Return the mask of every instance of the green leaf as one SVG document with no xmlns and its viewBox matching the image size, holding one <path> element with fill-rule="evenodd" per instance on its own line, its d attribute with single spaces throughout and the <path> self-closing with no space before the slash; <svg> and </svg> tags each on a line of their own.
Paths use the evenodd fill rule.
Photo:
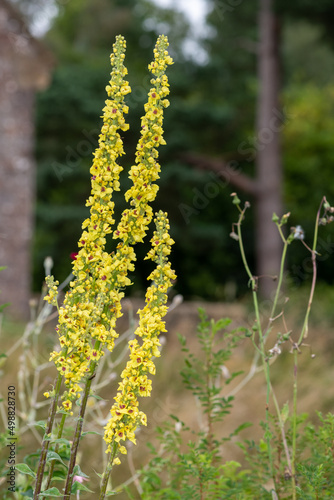
<svg viewBox="0 0 334 500">
<path fill-rule="evenodd" d="M 94 492 L 81 483 L 77 481 L 76 480 L 73 484 L 71 489 L 71 493 L 75 493 L 79 490 L 81 491 L 92 492 L 92 493 Z"/>
<path fill-rule="evenodd" d="M 281 411 L 281 418 L 283 422 L 284 424 L 288 418 L 289 414 L 289 407 L 288 402 L 286 402 L 283 407 Z"/>
<path fill-rule="evenodd" d="M 75 465 L 75 466 L 73 470 L 73 476 L 78 476 L 83 477 L 88 479 L 90 477 L 87 475 L 83 472 L 82 472 L 79 464 Z"/>
<path fill-rule="evenodd" d="M 231 319 L 227 318 L 222 318 L 215 322 L 212 328 L 214 333 L 215 333 L 226 328 L 232 321 Z"/>
<path fill-rule="evenodd" d="M 54 443 L 66 445 L 70 445 L 70 441 L 64 438 L 58 438 L 51 441 Z"/>
<path fill-rule="evenodd" d="M 44 491 L 39 494 L 39 497 L 63 497 L 63 495 L 55 486 Z"/>
<path fill-rule="evenodd" d="M 66 481 L 67 473 L 63 472 L 62 474 L 62 471 L 58 470 L 56 474 L 54 471 L 52 478 L 53 483 L 54 482 L 56 481 L 60 482 L 64 482 L 65 479 Z"/>
<path fill-rule="evenodd" d="M 177 333 L 178 339 L 182 347 L 183 345 L 183 348 L 186 344 L 186 337 L 178 333 L 178 335 Z"/>
<path fill-rule="evenodd" d="M 270 441 L 272 439 L 273 435 L 271 431 L 270 430 L 266 430 L 264 434 L 264 438 L 266 441 Z"/>
<path fill-rule="evenodd" d="M 65 409 L 60 409 L 55 413 L 60 414 L 70 415 L 70 414 L 69 412 L 64 410 Z"/>
<path fill-rule="evenodd" d="M 266 452 L 268 448 L 266 441 L 265 442 L 262 438 L 260 441 L 259 447 L 261 452 Z"/>
<path fill-rule="evenodd" d="M 29 475 L 34 478 L 36 477 L 36 473 L 26 464 L 22 463 L 23 464 L 16 464 L 15 467 L 20 473 Z"/>
<path fill-rule="evenodd" d="M 96 394 L 90 394 L 89 397 L 91 397 L 99 401 L 106 401 L 105 399 Z"/>
<path fill-rule="evenodd" d="M 243 430 L 252 426 L 253 426 L 253 424 L 249 422 L 245 422 L 236 428 L 230 436 L 231 437 L 236 435 L 242 431 Z"/>
<path fill-rule="evenodd" d="M 56 452 L 52 451 L 48 451 L 46 461 L 46 463 L 48 463 L 53 460 L 54 460 L 61 462 L 66 468 L 66 465 L 61 458 Z"/>
<path fill-rule="evenodd" d="M 83 432 L 81 436 L 83 437 L 88 434 L 92 434 L 102 436 L 102 433 L 94 431 L 86 431 L 84 432 Z"/>
<path fill-rule="evenodd" d="M 31 425 L 35 427 L 41 427 L 44 431 L 46 427 L 46 422 L 45 420 L 41 420 L 39 421 L 38 421 L 32 424 Z"/>
</svg>

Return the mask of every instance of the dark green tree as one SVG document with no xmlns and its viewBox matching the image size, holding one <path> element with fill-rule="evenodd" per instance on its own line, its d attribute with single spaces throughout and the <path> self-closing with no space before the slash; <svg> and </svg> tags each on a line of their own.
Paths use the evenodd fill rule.
<svg viewBox="0 0 334 500">
<path fill-rule="evenodd" d="M 259 91 L 257 73 L 258 28 L 257 19 L 259 3 L 254 0 L 247 2 L 212 1 L 208 21 L 208 34 L 202 45 L 207 54 L 206 63 L 184 56 L 182 49 L 190 30 L 185 17 L 171 10 L 160 9 L 148 1 L 86 0 L 72 0 L 62 7 L 45 39 L 56 54 L 59 63 L 50 89 L 39 96 L 37 150 L 39 164 L 36 244 L 35 248 L 36 284 L 40 283 L 43 275 L 41 263 L 45 255 L 52 254 L 57 266 L 55 273 L 63 278 L 70 267 L 70 253 L 74 251 L 84 213 L 83 202 L 89 190 L 89 169 L 99 127 L 97 120 L 105 98 L 104 88 L 108 77 L 108 57 L 115 34 L 124 33 L 128 43 L 127 59 L 133 91 L 128 100 L 130 108 L 130 131 L 123 135 L 129 153 L 125 161 L 129 166 L 133 160 L 135 145 L 139 135 L 138 125 L 149 84 L 145 67 L 150 58 L 157 32 L 164 32 L 168 35 L 175 64 L 171 69 L 171 105 L 166 115 L 165 127 L 167 144 L 162 153 L 163 166 L 160 202 L 171 213 L 173 236 L 177 241 L 174 251 L 174 263 L 179 277 L 176 289 L 185 295 L 219 299 L 234 295 L 232 283 L 243 283 L 244 278 L 234 244 L 229 235 L 234 216 L 229 195 L 235 189 L 248 193 L 246 199 L 256 191 L 255 159 L 259 144 L 255 126 L 257 113 L 256 106 Z M 302 93 L 305 79 L 317 79 L 316 54 L 324 45 L 319 36 L 307 49 L 308 57 L 316 61 L 303 80 L 297 74 L 306 68 L 298 67 L 299 54 L 305 52 L 299 38 L 290 35 L 306 16 L 293 7 L 289 8 L 281 0 L 275 3 L 283 28 L 282 45 L 283 87 L 288 88 L 292 80 Z M 298 150 L 290 160 L 285 138 L 283 160 L 287 185 L 283 193 L 294 191 L 289 180 L 298 178 Z M 254 260 L 252 220 L 244 227 L 250 261 Z M 289 108 L 284 106 L 285 91 L 281 94 L 286 115 L 278 110 L 275 116 L 276 122 L 289 124 Z M 331 62 L 332 49 L 327 45 L 322 74 L 326 73 L 326 61 Z M 307 203 L 317 207 L 318 200 L 310 192 Z M 290 195 L 284 198 L 288 210 L 293 209 Z M 317 15 L 319 30 L 326 34 L 326 25 L 321 26 L 321 18 Z M 123 207 L 121 194 L 116 201 L 119 212 Z M 321 9 L 329 8 L 323 0 Z M 141 269 L 143 282 L 146 270 Z M 189 163 L 195 163 L 198 168 L 194 169 Z M 306 22 L 304 30 L 309 33 Z"/>
<path fill-rule="evenodd" d="M 108 63 L 110 50 L 116 34 L 122 33 L 127 41 L 127 63 L 129 70 L 132 92 L 127 101 L 130 108 L 130 132 L 124 134 L 125 147 L 129 154 L 125 159 L 125 166 L 129 167 L 134 159 L 135 147 L 139 136 L 140 118 L 150 85 L 149 74 L 145 69 L 151 58 L 159 22 L 168 22 L 171 27 L 171 36 L 175 41 L 173 54 L 176 59 L 181 56 L 181 42 L 188 29 L 187 24 L 183 18 L 168 10 L 161 11 L 149 2 L 106 0 L 80 2 L 73 0 L 62 7 L 46 37 L 46 41 L 55 53 L 58 61 L 52 84 L 48 90 L 39 95 L 37 123 L 37 156 L 39 161 L 38 182 L 37 226 L 35 246 L 36 281 L 40 282 L 43 272 L 41 264 L 44 257 L 49 254 L 53 256 L 56 264 L 55 273 L 64 278 L 70 267 L 70 254 L 76 251 L 76 242 L 81 230 L 81 222 L 85 216 L 84 202 L 90 189 L 89 169 L 93 152 L 97 144 L 99 129 L 99 117 L 105 98 L 105 88 L 109 71 Z M 121 213 L 124 206 L 123 193 L 115 193 L 117 212 Z M 127 184 L 127 174 L 125 170 L 123 186 Z"/>
<path fill-rule="evenodd" d="M 235 85 L 244 90 L 243 97 L 252 103 L 254 117 L 253 135 L 242 136 L 243 128 L 239 128 L 239 143 L 233 154 L 229 148 L 226 153 L 223 143 L 221 158 L 214 157 L 215 151 L 211 150 L 209 156 L 192 152 L 184 156 L 187 161 L 196 166 L 217 172 L 222 176 L 228 176 L 229 170 L 228 158 L 232 157 L 240 164 L 240 155 L 248 161 L 248 169 L 243 162 L 235 176 L 230 176 L 231 183 L 239 190 L 244 190 L 256 203 L 256 238 L 255 243 L 257 267 L 257 274 L 261 277 L 260 288 L 265 296 L 269 297 L 273 284 L 271 280 L 262 279 L 268 276 L 277 274 L 280 265 L 281 241 L 271 219 L 273 212 L 283 215 L 283 162 L 280 133 L 292 117 L 284 106 L 282 112 L 281 75 L 281 69 L 284 69 L 283 79 L 286 84 L 295 72 L 295 68 L 287 67 L 282 57 L 281 30 L 283 24 L 288 21 L 295 23 L 301 19 L 315 19 L 322 27 L 327 39 L 331 39 L 332 35 L 328 23 L 323 22 L 327 14 L 330 19 L 333 13 L 331 4 L 325 0 L 313 8 L 313 4 L 309 3 L 306 10 L 302 9 L 304 2 L 300 2 L 291 7 L 284 1 L 261 0 L 257 2 L 232 2 L 212 2 L 212 11 L 207 20 L 215 27 L 213 37 L 208 40 L 211 59 L 219 67 L 239 65 L 234 74 L 244 75 L 246 67 L 245 60 L 251 61 L 250 54 L 256 55 L 257 81 L 253 88 L 253 96 L 243 83 L 250 80 L 240 78 L 233 81 Z M 318 202 L 310 192 L 308 197 L 314 199 L 314 211 Z M 298 165 L 290 163 L 290 168 L 298 170 Z M 243 57 L 238 57 L 240 50 L 243 51 Z M 251 114 L 244 113 L 249 121 Z M 251 169 L 255 163 L 255 174 Z M 257 87 L 257 100 L 254 92 Z M 236 54 L 235 60 L 229 60 Z M 247 107 L 238 108 L 247 111 Z M 327 188 L 324 183 L 323 191 Z"/>
</svg>

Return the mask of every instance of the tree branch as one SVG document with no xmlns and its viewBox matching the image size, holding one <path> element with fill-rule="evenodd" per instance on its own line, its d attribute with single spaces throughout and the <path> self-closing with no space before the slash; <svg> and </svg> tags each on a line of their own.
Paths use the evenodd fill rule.
<svg viewBox="0 0 334 500">
<path fill-rule="evenodd" d="M 202 156 L 194 153 L 189 152 L 187 153 L 183 153 L 180 158 L 188 164 L 204 170 L 211 170 L 224 179 L 228 184 L 230 183 L 237 188 L 245 192 L 254 196 L 257 196 L 258 192 L 258 185 L 257 181 L 246 175 L 241 173 L 239 165 L 237 161 L 226 162 L 222 160 L 214 159 L 206 156 Z"/>
</svg>

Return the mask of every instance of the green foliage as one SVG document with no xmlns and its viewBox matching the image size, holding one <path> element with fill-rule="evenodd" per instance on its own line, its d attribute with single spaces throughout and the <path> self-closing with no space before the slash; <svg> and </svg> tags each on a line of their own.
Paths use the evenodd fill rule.
<svg viewBox="0 0 334 500">
<path fill-rule="evenodd" d="M 235 331 L 230 334 L 226 332 L 224 336 L 224 347 L 214 350 L 217 345 L 217 333 L 226 329 L 231 322 L 229 319 L 222 319 L 216 322 L 208 320 L 204 310 L 199 310 L 200 319 L 198 330 L 198 341 L 205 359 L 196 358 L 194 354 L 190 352 L 186 345 L 185 339 L 180 337 L 183 352 L 185 353 L 185 366 L 181 373 L 184 385 L 199 401 L 204 413 L 208 415 L 211 423 L 221 421 L 231 408 L 233 399 L 232 397 L 225 398 L 220 395 L 221 391 L 221 386 L 215 382 L 220 378 L 222 371 L 222 367 L 230 357 L 233 348 L 237 342 L 236 332 Z M 229 377 L 226 382 L 228 384 L 236 376 L 243 372 L 238 372 Z"/>
<path fill-rule="evenodd" d="M 276 10 L 283 18 L 296 19 L 298 20 L 302 19 L 311 22 L 312 24 L 316 23 L 323 27 L 324 37 L 333 44 L 334 40 L 333 35 L 332 25 L 334 17 L 334 8 L 331 0 L 320 0 L 316 2 L 301 0 L 297 0 L 292 3 L 287 0 L 276 0 L 275 5 Z"/>
<path fill-rule="evenodd" d="M 334 74 L 334 68 L 333 64 L 334 54 L 332 48 L 323 38 L 323 34 L 324 30 L 323 25 L 316 25 L 312 22 L 302 21 L 285 22 L 283 33 L 282 49 L 283 53 L 283 59 L 288 88 L 292 82 L 300 85 L 300 93 L 303 93 L 302 86 L 311 82 L 318 86 L 328 85 L 332 83 Z"/>
<path fill-rule="evenodd" d="M 124 162 L 125 170 L 120 178 L 123 192 L 129 187 L 128 170 L 133 162 L 140 130 L 140 117 L 150 84 L 146 70 L 156 38 L 156 32 L 162 22 L 168 23 L 174 40 L 173 55 L 181 58 L 181 41 L 187 34 L 187 23 L 183 16 L 167 9 L 160 9 L 149 2 L 106 0 L 80 2 L 72 1 L 63 6 L 59 6 L 59 13 L 46 37 L 46 41 L 54 52 L 58 62 L 50 87 L 38 95 L 37 106 L 37 157 L 38 161 L 37 184 L 37 211 L 36 232 L 34 240 L 34 280 L 37 286 L 43 278 L 42 264 L 45 257 L 51 254 L 55 263 L 55 272 L 62 280 L 70 272 L 71 252 L 76 252 L 82 221 L 88 215 L 82 207 L 89 191 L 89 170 L 92 160 L 92 154 L 96 147 L 100 127 L 96 121 L 105 100 L 105 83 L 108 79 L 105 63 L 109 56 L 115 35 L 121 31 L 127 38 L 127 52 L 126 63 L 129 70 L 132 92 L 128 97 L 130 130 L 123 138 L 128 155 Z M 125 207 L 123 193 L 115 193 L 115 214 L 117 220 Z M 147 267 L 145 265 L 137 273 L 136 286 L 142 290 L 146 284 Z M 170 200 L 170 185 L 168 185 L 162 198 Z M 146 255 L 149 247 L 145 246 L 141 251 L 142 258 Z"/>
<path fill-rule="evenodd" d="M 190 35 L 189 24 L 184 15 L 171 9 L 161 9 L 149 0 L 72 0 L 61 6 L 46 39 L 58 61 L 51 87 L 39 95 L 37 105 L 38 196 L 34 262 L 36 289 L 42 278 L 42 261 L 48 254 L 54 257 L 56 274 L 60 279 L 68 275 L 70 263 L 69 255 L 76 250 L 76 241 L 80 232 L 80 222 L 85 216 L 80 207 L 87 194 L 88 172 L 97 136 L 96 117 L 104 100 L 105 62 L 116 34 L 122 31 L 128 42 L 127 59 L 133 92 L 128 98 L 130 127 L 124 138 L 129 154 L 125 161 L 126 169 L 131 165 L 139 132 L 136 126 L 149 85 L 144 72 L 157 33 L 167 32 L 175 63 L 171 71 L 172 105 L 165 122 L 167 144 L 162 159 L 165 166 L 162 173 L 161 207 L 170 213 L 173 221 L 173 238 L 179 242 L 174 255 L 175 269 L 181 277 L 176 284 L 177 290 L 185 296 L 219 300 L 230 299 L 225 283 L 230 282 L 240 296 L 245 290 L 239 256 L 234 252 L 229 233 L 233 218 L 228 195 L 234 189 L 231 183 L 212 173 L 200 172 L 186 165 L 181 154 L 188 151 L 235 162 L 236 168 L 250 176 L 254 175 L 254 159 L 244 151 L 254 151 L 257 87 L 256 51 L 258 3 L 253 0 L 232 5 L 223 1 L 208 1 L 208 29 L 202 43 L 207 59 L 205 63 L 195 58 L 185 58 L 183 48 Z M 274 2 L 282 20 L 282 48 L 284 72 L 284 91 L 282 99 L 287 115 L 284 131 L 284 198 L 286 210 L 296 214 L 294 223 L 303 225 L 307 231 L 313 220 L 308 208 L 316 203 L 328 182 L 332 160 L 332 137 L 330 84 L 332 79 L 333 57 L 331 26 L 332 7 L 329 1 L 290 4 L 285 0 Z M 254 261 L 252 219 L 248 219 L 245 226 L 245 236 L 249 242 L 246 249 L 248 261 Z M 144 288 L 146 268 L 136 271 L 137 291 Z M 124 209 L 121 195 L 115 199 L 117 215 Z M 305 256 L 299 252 L 290 265 L 300 266 Z M 322 279 L 331 279 L 333 268 L 319 274 Z"/>
<path fill-rule="evenodd" d="M 217 383 L 221 367 L 233 354 L 233 350 L 244 336 L 244 330 L 225 330 L 231 323 L 229 319 L 209 320 L 203 310 L 199 310 L 200 319 L 197 337 L 200 348 L 198 357 L 188 349 L 186 339 L 180 335 L 179 338 L 185 358 L 181 373 L 185 387 L 192 393 L 195 398 L 202 417 L 207 419 L 202 429 L 190 428 L 175 415 L 162 426 L 157 428 L 159 446 L 148 444 L 152 457 L 147 466 L 140 471 L 140 482 L 142 490 L 142 498 L 146 500 L 191 499 L 272 500 L 271 486 L 272 481 L 269 456 L 268 437 L 274 460 L 275 474 L 275 491 L 278 499 L 292 499 L 291 492 L 292 485 L 288 462 L 284 450 L 279 419 L 274 415 L 270 415 L 270 431 L 267 437 L 267 425 L 263 422 L 263 439 L 241 441 L 237 443 L 244 455 L 243 465 L 233 460 L 225 461 L 220 451 L 223 444 L 251 424 L 245 423 L 229 436 L 218 437 L 219 429 L 215 424 L 223 421 L 226 414 L 233 410 L 232 405 L 233 398 L 227 399 L 218 396 L 224 388 L 237 374 L 232 374 L 223 385 Z M 319 412 L 317 424 L 310 422 L 306 414 L 297 416 L 296 492 L 301 500 L 314 500 L 334 497 L 334 415 L 330 413 L 324 416 Z M 289 414 L 289 407 L 286 403 L 281 409 L 281 417 L 286 429 L 285 434 L 287 447 L 292 447 L 293 416 Z M 217 349 L 219 343 L 223 343 L 223 348 Z"/>
<path fill-rule="evenodd" d="M 199 413 L 200 429 L 188 427 L 176 417 L 172 417 L 176 423 L 168 422 L 158 430 L 160 444 L 158 448 L 150 446 L 153 457 L 146 468 L 141 471 L 141 486 L 143 490 L 143 499 L 191 498 L 206 499 L 227 498 L 257 500 L 284 500 L 333 498 L 334 490 L 334 414 L 329 414 L 325 417 L 318 413 L 320 423 L 317 427 L 308 421 L 307 414 L 297 414 L 298 356 L 305 344 L 316 279 L 316 269 L 313 270 L 312 283 L 301 331 L 294 341 L 295 332 L 288 330 L 284 314 L 284 304 L 281 312 L 277 313 L 283 277 L 287 248 L 296 239 L 301 239 L 315 261 L 317 254 L 318 226 L 332 222 L 334 209 L 323 196 L 317 213 L 312 250 L 294 228 L 286 239 L 281 229 L 288 219 L 288 213 L 280 220 L 275 214 L 273 218 L 284 244 L 282 252 L 282 265 L 270 313 L 263 315 L 263 305 L 258 298 L 258 288 L 244 253 L 242 226 L 248 205 L 247 201 L 242 209 L 240 200 L 235 194 L 233 202 L 239 213 L 238 221 L 233 228 L 252 291 L 255 320 L 252 328 L 229 331 L 230 320 L 209 321 L 204 311 L 200 310 L 200 318 L 197 337 L 201 353 L 196 355 L 188 349 L 185 337 L 179 336 L 185 363 L 181 373 L 185 387 L 195 397 Z M 250 439 L 237 443 L 243 453 L 243 464 L 225 460 L 221 453 L 222 445 L 250 424 L 244 423 L 229 436 L 222 436 L 215 424 L 221 423 L 232 408 L 233 397 L 258 371 L 262 371 L 266 387 L 265 406 L 265 418 L 261 424 L 263 436 L 259 439 Z M 249 371 L 233 390 L 231 395 L 226 397 L 223 391 L 238 372 L 221 381 L 221 372 L 241 338 L 250 340 L 254 348 L 254 357 Z M 279 404 L 271 366 L 278 359 L 287 341 L 292 346 L 289 353 L 293 354 L 292 403 Z M 272 331 L 273 323 L 282 317 L 283 333 Z M 266 345 L 268 338 L 274 346 L 270 350 Z M 186 444 L 184 437 L 185 432 L 190 438 Z"/>
<path fill-rule="evenodd" d="M 61 279 L 68 274 L 70 261 L 69 254 L 75 251 L 82 218 L 82 201 L 87 195 L 87 181 L 92 152 L 96 146 L 97 128 L 95 118 L 104 100 L 105 64 L 115 34 L 121 31 L 127 39 L 127 60 L 133 91 L 128 100 L 130 108 L 130 132 L 125 134 L 126 147 L 130 154 L 125 162 L 127 169 L 132 162 L 139 131 L 136 123 L 150 84 L 143 74 L 157 31 L 168 31 L 175 62 L 171 76 L 173 90 L 171 111 L 165 122 L 167 146 L 162 159 L 165 166 L 162 175 L 161 203 L 163 209 L 170 211 L 174 229 L 173 237 L 180 242 L 174 257 L 176 270 L 183 268 L 182 277 L 177 284 L 179 292 L 187 296 L 197 294 L 206 297 L 224 297 L 223 278 L 235 280 L 238 259 L 230 250 L 229 227 L 229 203 L 224 182 L 210 174 L 195 172 L 177 158 L 182 151 L 195 149 L 221 154 L 222 134 L 232 150 L 238 146 L 240 130 L 236 125 L 240 120 L 245 123 L 245 109 L 255 107 L 244 88 L 236 87 L 232 78 L 238 65 L 235 57 L 230 57 L 223 68 L 219 68 L 224 55 L 230 55 L 230 50 L 226 44 L 221 55 L 221 41 L 215 48 L 216 59 L 204 66 L 183 57 L 182 48 L 188 32 L 188 25 L 184 17 L 172 10 L 160 9 L 148 1 L 135 2 L 131 0 L 124 2 L 101 0 L 97 2 L 88 1 L 82 2 L 72 1 L 61 7 L 46 40 L 54 51 L 59 62 L 50 88 L 39 95 L 37 108 L 38 126 L 37 134 L 38 176 L 37 231 L 35 238 L 35 284 L 40 283 L 43 258 L 51 254 L 55 262 L 55 271 Z M 254 65 L 254 56 L 240 51 L 240 65 L 243 69 L 243 57 Z M 180 208 L 182 203 L 194 211 L 188 221 Z M 144 286 L 146 269 L 138 270 L 139 278 L 135 280 Z M 116 217 L 124 208 L 120 196 L 116 201 Z M 242 84 L 251 89 L 249 79 L 241 78 Z M 203 263 L 202 270 L 197 269 L 199 258 Z M 206 88 L 209 80 L 211 89 L 208 97 Z M 209 197 L 204 191 L 212 185 Z M 220 273 L 212 272 L 219 265 Z M 198 195 L 200 208 L 196 208 Z M 252 118 L 246 122 L 251 127 Z"/>
<path fill-rule="evenodd" d="M 181 373 L 185 387 L 193 394 L 200 410 L 200 419 L 204 422 L 200 429 L 191 429 L 173 415 L 171 421 L 158 428 L 159 449 L 149 444 L 153 457 L 148 466 L 141 473 L 141 484 L 144 492 L 143 499 L 199 499 L 208 498 L 212 499 L 229 498 L 247 498 L 243 496 L 235 496 L 248 491 L 248 474 L 246 470 L 240 471 L 241 465 L 234 461 L 223 461 L 220 452 L 221 446 L 249 424 L 245 424 L 228 436 L 217 436 L 218 425 L 231 410 L 233 397 L 225 397 L 221 394 L 223 389 L 221 384 L 222 368 L 231 356 L 233 350 L 244 337 L 244 329 L 229 330 L 230 320 L 225 318 L 218 321 L 209 320 L 204 310 L 199 309 L 200 318 L 197 337 L 201 352 L 198 357 L 190 351 L 185 338 L 179 335 L 179 338 L 184 356 L 184 366 Z M 226 387 L 238 373 L 234 373 L 225 380 Z M 186 442 L 186 436 L 190 433 L 191 439 Z"/>
<path fill-rule="evenodd" d="M 300 479 L 300 484 L 298 492 L 304 500 L 311 500 L 319 498 L 333 498 L 334 492 L 334 486 L 333 482 L 334 472 L 334 464 L 333 460 L 334 448 L 334 415 L 330 413 L 324 416 L 320 412 L 318 416 L 320 423 L 318 427 L 313 424 L 308 424 L 305 430 L 302 443 L 303 451 L 305 458 L 302 463 L 298 464 L 297 469 Z"/>
<path fill-rule="evenodd" d="M 332 183 L 327 181 L 332 177 L 332 166 L 334 159 L 334 85 L 329 85 L 321 87 L 311 84 L 304 84 L 301 92 L 300 86 L 291 86 L 285 95 L 286 106 L 291 118 L 286 124 L 284 131 L 285 165 L 285 184 L 286 202 L 292 213 L 290 221 L 292 225 L 302 225 L 306 235 L 312 234 L 314 222 L 313 211 L 315 197 L 320 200 L 325 186 L 328 200 L 334 200 L 334 187 Z M 318 247 L 319 255 L 319 278 L 325 279 L 333 275 L 334 269 L 333 260 L 329 258 L 333 252 L 331 236 L 320 236 Z M 298 248 L 290 258 L 291 274 L 299 283 L 310 277 L 310 270 L 305 249 Z"/>
</svg>

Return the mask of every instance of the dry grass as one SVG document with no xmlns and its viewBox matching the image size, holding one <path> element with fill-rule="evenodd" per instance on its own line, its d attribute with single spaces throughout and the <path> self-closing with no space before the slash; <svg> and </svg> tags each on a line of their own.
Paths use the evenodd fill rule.
<svg viewBox="0 0 334 500">
<path fill-rule="evenodd" d="M 196 327 L 198 319 L 197 307 L 204 307 L 209 317 L 216 319 L 227 316 L 233 320 L 232 327 L 247 326 L 251 318 L 249 304 L 237 303 L 233 304 L 194 302 L 187 302 L 182 304 L 168 314 L 166 341 L 161 358 L 157 362 L 157 374 L 153 383 L 153 393 L 151 398 L 142 401 L 142 408 L 147 412 L 149 425 L 138 433 L 138 446 L 132 448 L 129 455 L 130 463 L 123 459 L 123 464 L 114 472 L 114 484 L 119 484 L 131 477 L 132 459 L 135 467 L 144 466 L 147 460 L 147 449 L 145 445 L 147 441 L 155 441 L 155 427 L 166 421 L 170 413 L 176 415 L 191 427 L 196 429 L 200 425 L 194 397 L 184 390 L 179 372 L 183 363 L 178 340 L 177 333 L 184 335 L 191 350 L 199 352 L 196 336 Z M 304 347 L 301 353 L 299 367 L 298 412 L 309 412 L 311 418 L 315 418 L 317 410 L 325 412 L 332 411 L 334 366 L 331 354 L 333 340 L 329 325 L 324 321 L 311 324 L 308 340 L 312 346 L 312 352 L 317 355 L 312 359 L 310 347 Z M 218 430 L 218 434 L 227 436 L 238 426 L 247 421 L 252 422 L 253 426 L 243 431 L 242 438 L 257 439 L 261 434 L 259 423 L 265 416 L 265 397 L 266 389 L 264 377 L 258 372 L 247 385 L 236 394 L 233 410 Z M 281 404 L 292 400 L 292 386 L 293 368 L 292 357 L 287 350 L 281 354 L 272 366 L 272 378 L 278 399 Z M 98 479 L 93 470 L 101 472 L 103 450 L 100 444 L 96 444 L 99 439 L 96 435 L 89 435 L 84 438 L 80 456 L 82 470 L 91 476 L 90 488 L 95 489 L 98 485 Z M 9 384 L 18 387 L 18 377 L 21 362 L 30 363 L 32 359 L 23 356 L 26 345 L 22 345 L 2 365 L 2 392 Z M 236 349 L 227 366 L 230 372 L 244 370 L 246 374 L 252 360 L 253 348 L 249 339 L 244 339 Z M 48 362 L 48 354 L 56 340 L 53 324 L 45 327 L 39 338 L 40 346 L 37 361 L 41 364 Z M 24 328 L 22 324 L 4 323 L 1 342 L 2 353 L 8 349 L 21 338 Z M 18 452 L 18 462 L 22 462 L 24 454 L 38 448 L 38 437 L 42 435 L 41 431 L 31 431 L 27 427 L 19 443 L 25 447 Z M 100 404 L 99 413 L 106 418 L 117 387 L 117 379 L 102 388 L 100 395 L 107 401 L 99 403 L 92 399 L 92 405 Z M 55 369 L 50 365 L 40 374 L 37 401 L 43 401 L 42 394 L 55 377 Z M 227 444 L 222 452 L 226 459 L 242 460 L 241 452 L 233 442 Z M 297 328 L 300 323 L 300 309 L 288 312 L 289 329 L 292 325 Z M 21 400 L 17 400 L 18 414 L 22 418 L 23 428 L 29 421 Z M 36 421 L 46 418 L 46 405 L 36 412 Z M 241 375 L 224 389 L 225 393 L 232 390 L 242 377 Z M 120 331 L 126 330 L 129 321 L 126 314 L 119 326 Z M 141 301 L 133 301 L 133 310 L 136 311 L 141 305 Z M 33 383 L 33 365 L 32 363 L 30 380 L 23 381 Z M 98 422 L 94 421 L 89 426 L 98 429 Z M 122 500 L 128 497 L 124 493 L 116 497 Z M 276 342 L 268 340 L 268 347 Z M 90 494 L 80 496 L 84 498 L 91 498 Z"/>
</svg>

